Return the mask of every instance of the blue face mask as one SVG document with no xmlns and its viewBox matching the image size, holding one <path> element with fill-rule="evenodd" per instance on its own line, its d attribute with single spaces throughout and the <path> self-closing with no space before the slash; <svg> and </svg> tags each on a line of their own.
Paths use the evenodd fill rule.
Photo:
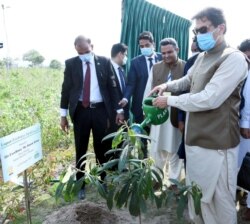
<svg viewBox="0 0 250 224">
<path fill-rule="evenodd" d="M 141 52 L 142 55 L 147 56 L 151 56 L 153 53 L 154 52 L 152 48 L 140 48 Z"/>
<path fill-rule="evenodd" d="M 85 53 L 87 54 L 80 55 L 80 58 L 85 62 L 90 62 L 90 60 L 91 60 L 93 55 L 92 55 L 91 51 L 90 53 Z"/>
<path fill-rule="evenodd" d="M 204 34 L 199 34 L 197 35 L 197 39 L 198 45 L 201 50 L 208 51 L 212 49 L 212 47 L 213 49 L 216 43 L 216 40 L 214 40 L 213 33 L 215 30 L 213 32 L 209 32 Z"/>
</svg>

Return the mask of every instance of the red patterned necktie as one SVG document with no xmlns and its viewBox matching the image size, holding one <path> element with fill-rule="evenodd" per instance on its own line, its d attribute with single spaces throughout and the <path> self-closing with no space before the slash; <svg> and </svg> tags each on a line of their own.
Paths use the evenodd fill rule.
<svg viewBox="0 0 250 224">
<path fill-rule="evenodd" d="M 85 74 L 83 89 L 83 98 L 82 103 L 83 107 L 87 108 L 89 106 L 90 102 L 90 67 L 89 62 L 86 62 L 87 68 Z"/>
</svg>

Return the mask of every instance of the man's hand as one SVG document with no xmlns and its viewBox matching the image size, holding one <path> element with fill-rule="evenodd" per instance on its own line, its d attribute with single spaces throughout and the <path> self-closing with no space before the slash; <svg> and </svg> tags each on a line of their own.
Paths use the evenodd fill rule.
<svg viewBox="0 0 250 224">
<path fill-rule="evenodd" d="M 250 139 L 250 129 L 246 128 L 240 128 L 240 133 L 242 137 L 246 139 Z"/>
<path fill-rule="evenodd" d="M 167 96 L 160 96 L 156 97 L 153 101 L 153 106 L 163 109 L 167 107 L 168 106 L 167 101 Z"/>
<path fill-rule="evenodd" d="M 125 107 L 127 105 L 128 101 L 124 99 L 123 99 L 118 103 L 122 108 Z"/>
<path fill-rule="evenodd" d="M 149 96 L 150 96 L 154 93 L 158 94 L 159 96 L 163 95 L 163 93 L 167 88 L 167 84 L 165 83 L 162 84 L 157 86 L 152 89 L 148 95 Z"/>
<path fill-rule="evenodd" d="M 121 125 L 124 121 L 124 113 L 117 113 L 116 118 L 116 123 L 117 125 Z"/>
<path fill-rule="evenodd" d="M 67 118 L 68 117 L 61 117 L 61 120 L 60 125 L 62 130 L 68 134 L 69 130 L 69 124 Z"/>
</svg>

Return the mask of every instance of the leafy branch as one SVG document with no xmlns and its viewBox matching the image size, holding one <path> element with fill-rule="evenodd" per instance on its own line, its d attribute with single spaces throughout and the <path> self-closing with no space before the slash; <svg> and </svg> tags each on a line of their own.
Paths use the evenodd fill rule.
<svg viewBox="0 0 250 224">
<path fill-rule="evenodd" d="M 56 192 L 56 198 L 58 199 L 62 196 L 66 200 L 73 200 L 82 185 L 83 181 L 96 187 L 99 193 L 106 201 L 108 208 L 111 210 L 114 206 L 118 208 L 127 208 L 132 216 L 139 216 L 141 224 L 141 214 L 147 212 L 147 202 L 149 201 L 157 207 L 167 206 L 174 201 L 177 203 L 177 216 L 180 220 L 183 216 L 183 212 L 187 205 L 188 197 L 190 195 L 194 201 L 195 211 L 197 215 L 201 214 L 200 203 L 202 195 L 201 189 L 197 184 L 193 183 L 189 186 L 185 185 L 184 181 L 179 182 L 172 179 L 170 181 L 177 186 L 178 191 L 173 191 L 163 184 L 164 175 L 163 171 L 154 165 L 154 161 L 150 158 L 143 159 L 143 154 L 141 150 L 142 143 L 140 138 L 150 139 L 147 135 L 137 133 L 125 124 L 116 132 L 110 134 L 103 139 L 104 141 L 111 138 L 113 139 L 112 144 L 112 149 L 107 152 L 107 154 L 114 154 L 114 157 L 109 161 L 101 165 L 97 164 L 84 171 L 78 170 L 75 168 L 69 167 L 67 172 L 61 180 Z M 74 179 L 76 172 L 84 172 L 84 177 L 75 183 Z M 106 177 L 104 181 L 100 181 L 99 177 L 102 172 L 106 172 Z M 155 187 L 157 184 L 159 187 L 156 192 Z M 91 155 L 89 154 L 84 156 L 87 157 Z M 87 163 L 88 159 L 83 162 Z"/>
</svg>

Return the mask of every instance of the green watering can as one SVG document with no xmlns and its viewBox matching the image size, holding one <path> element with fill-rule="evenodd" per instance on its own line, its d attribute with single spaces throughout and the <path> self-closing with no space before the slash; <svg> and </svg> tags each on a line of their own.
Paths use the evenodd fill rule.
<svg viewBox="0 0 250 224">
<path fill-rule="evenodd" d="M 154 106 L 153 105 L 153 99 L 158 96 L 152 96 L 144 99 L 143 104 L 143 109 L 146 118 L 144 120 L 141 124 L 134 124 L 130 127 L 137 133 L 145 133 L 144 128 L 148 125 L 152 124 L 155 125 L 159 125 L 163 123 L 168 120 L 169 114 L 168 110 L 167 108 L 161 109 Z"/>
</svg>

